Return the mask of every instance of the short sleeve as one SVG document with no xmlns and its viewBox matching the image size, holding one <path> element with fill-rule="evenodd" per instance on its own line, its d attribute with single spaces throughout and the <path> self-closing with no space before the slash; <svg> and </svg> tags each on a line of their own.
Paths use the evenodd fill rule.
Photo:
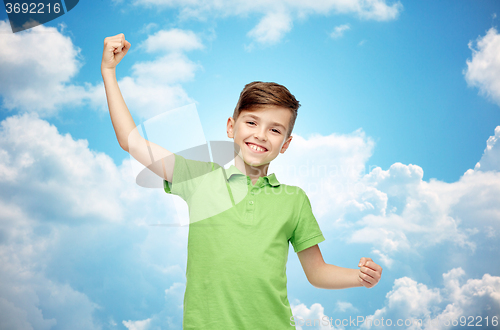
<svg viewBox="0 0 500 330">
<path fill-rule="evenodd" d="M 293 247 L 295 252 L 299 252 L 305 249 L 315 245 L 325 240 L 315 217 L 312 211 L 310 201 L 304 191 L 303 196 L 303 201 L 298 214 L 297 224 L 290 239 L 290 241 Z"/>
<path fill-rule="evenodd" d="M 189 199 L 206 176 L 210 172 L 214 169 L 213 163 L 209 162 L 198 161 L 187 159 L 180 155 L 174 153 L 175 159 L 174 168 L 171 182 L 164 180 L 164 189 L 166 193 L 177 195 L 186 201 L 190 200 Z"/>
</svg>

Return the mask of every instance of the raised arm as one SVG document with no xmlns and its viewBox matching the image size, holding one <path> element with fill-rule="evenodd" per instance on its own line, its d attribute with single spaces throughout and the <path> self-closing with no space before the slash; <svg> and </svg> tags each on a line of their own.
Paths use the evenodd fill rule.
<svg viewBox="0 0 500 330">
<path fill-rule="evenodd" d="M 158 145 L 147 140 L 140 136 L 133 119 L 126 105 L 120 90 L 116 77 L 116 66 L 126 54 L 132 45 L 125 38 L 123 33 L 122 33 L 115 36 L 105 38 L 101 68 L 111 120 L 116 134 L 117 139 L 122 149 L 128 152 L 138 161 L 163 179 L 171 182 L 175 160 L 173 153 Z"/>
</svg>

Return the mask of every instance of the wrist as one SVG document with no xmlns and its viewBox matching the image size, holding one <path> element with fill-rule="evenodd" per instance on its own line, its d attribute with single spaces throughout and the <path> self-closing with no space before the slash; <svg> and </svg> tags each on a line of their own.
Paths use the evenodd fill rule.
<svg viewBox="0 0 500 330">
<path fill-rule="evenodd" d="M 356 287 L 364 287 L 363 281 L 361 277 L 362 275 L 360 269 L 353 269 L 356 271 L 352 274 L 357 278 L 353 279 Z"/>
<path fill-rule="evenodd" d="M 101 66 L 101 73 L 104 77 L 106 75 L 110 75 L 114 76 L 116 73 L 116 67 L 110 68 Z"/>
</svg>

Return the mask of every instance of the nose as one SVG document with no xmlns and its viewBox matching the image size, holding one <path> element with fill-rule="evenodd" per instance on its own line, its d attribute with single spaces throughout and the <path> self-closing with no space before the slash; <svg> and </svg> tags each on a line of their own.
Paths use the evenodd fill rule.
<svg viewBox="0 0 500 330">
<path fill-rule="evenodd" d="M 262 128 L 255 130 L 254 137 L 259 140 L 266 141 L 267 141 L 267 137 L 265 128 L 263 126 Z"/>
</svg>

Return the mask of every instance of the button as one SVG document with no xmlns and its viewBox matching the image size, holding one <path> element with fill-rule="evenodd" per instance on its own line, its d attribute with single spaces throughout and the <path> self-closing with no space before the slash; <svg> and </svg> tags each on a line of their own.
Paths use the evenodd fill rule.
<svg viewBox="0 0 500 330">
<path fill-rule="evenodd" d="M 249 201 L 249 204 L 253 205 L 254 202 L 253 201 Z"/>
</svg>

